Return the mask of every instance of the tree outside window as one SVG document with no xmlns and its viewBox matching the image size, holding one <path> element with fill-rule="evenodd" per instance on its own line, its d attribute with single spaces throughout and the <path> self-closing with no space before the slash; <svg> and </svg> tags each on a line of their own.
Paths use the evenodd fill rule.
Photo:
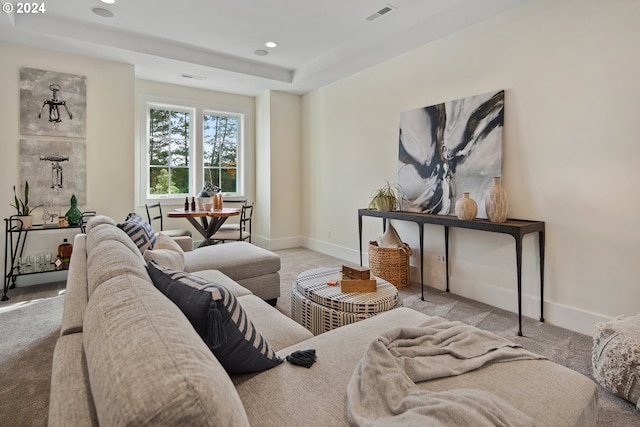
<svg viewBox="0 0 640 427">
<path fill-rule="evenodd" d="M 191 113 L 167 109 L 151 108 L 149 112 L 149 194 L 190 194 L 189 181 L 190 175 L 189 160 L 191 145 L 190 129 L 191 125 Z"/>
<path fill-rule="evenodd" d="M 236 192 L 238 183 L 237 179 L 238 139 L 238 127 L 239 121 L 237 116 L 230 116 L 221 114 L 205 113 L 203 123 L 204 181 L 217 186 L 224 192 L 228 192 L 232 193 Z"/>
<path fill-rule="evenodd" d="M 146 102 L 146 135 L 147 147 L 142 147 L 145 164 L 143 171 L 146 176 L 141 176 L 142 189 L 145 199 L 171 198 L 184 200 L 184 196 L 192 196 L 198 193 L 205 183 L 210 183 L 222 189 L 224 193 L 235 195 L 242 191 L 241 168 L 239 162 L 243 141 L 244 114 L 208 109 L 201 106 L 177 105 L 155 102 Z"/>
</svg>

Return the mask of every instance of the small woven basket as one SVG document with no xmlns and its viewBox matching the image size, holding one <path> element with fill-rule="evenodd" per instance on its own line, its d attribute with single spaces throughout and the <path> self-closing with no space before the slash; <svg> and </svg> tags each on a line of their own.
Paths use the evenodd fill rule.
<svg viewBox="0 0 640 427">
<path fill-rule="evenodd" d="M 369 267 L 372 274 L 373 275 L 389 282 L 398 288 L 407 287 L 410 283 L 410 264 L 409 260 L 412 253 L 411 248 L 405 243 L 402 247 L 396 248 L 389 248 L 379 247 L 376 241 L 369 241 Z"/>
</svg>

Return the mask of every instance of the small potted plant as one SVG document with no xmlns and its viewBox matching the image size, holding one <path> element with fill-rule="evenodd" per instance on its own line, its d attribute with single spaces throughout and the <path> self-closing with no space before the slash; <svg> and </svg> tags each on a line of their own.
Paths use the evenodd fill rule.
<svg viewBox="0 0 640 427">
<path fill-rule="evenodd" d="M 24 195 L 24 199 L 18 198 L 15 185 L 13 186 L 14 194 L 14 204 L 10 205 L 17 210 L 17 217 L 21 222 L 22 228 L 27 229 L 31 228 L 33 223 L 33 219 L 31 214 L 34 208 L 29 207 L 29 185 L 28 181 L 25 181 Z"/>
<path fill-rule="evenodd" d="M 372 193 L 372 197 L 368 207 L 369 209 L 373 209 L 381 211 L 392 211 L 399 207 L 402 196 L 401 187 L 396 184 L 392 184 L 387 181 L 386 185 L 376 190 Z"/>
</svg>

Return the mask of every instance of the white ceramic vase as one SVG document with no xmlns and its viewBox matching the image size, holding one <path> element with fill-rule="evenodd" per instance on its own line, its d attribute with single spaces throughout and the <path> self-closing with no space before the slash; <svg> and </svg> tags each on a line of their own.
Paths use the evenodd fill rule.
<svg viewBox="0 0 640 427">
<path fill-rule="evenodd" d="M 457 200 L 455 204 L 455 211 L 458 218 L 462 220 L 472 220 L 476 218 L 478 207 L 477 209 L 477 204 L 474 200 L 470 198 L 470 192 L 463 192 L 463 197 Z"/>
<path fill-rule="evenodd" d="M 31 229 L 32 227 L 33 222 L 33 218 L 30 214 L 26 216 L 20 216 L 14 217 L 21 221 L 21 223 L 16 221 L 22 230 L 23 229 Z"/>
<path fill-rule="evenodd" d="M 508 200 L 506 192 L 502 187 L 500 177 L 493 177 L 493 186 L 489 188 L 485 201 L 485 207 L 488 221 L 501 223 L 506 221 L 508 212 Z"/>
</svg>

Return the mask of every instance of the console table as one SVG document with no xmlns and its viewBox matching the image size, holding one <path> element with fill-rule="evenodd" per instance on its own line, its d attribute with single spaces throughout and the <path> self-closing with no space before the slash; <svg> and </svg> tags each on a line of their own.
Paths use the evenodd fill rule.
<svg viewBox="0 0 640 427">
<path fill-rule="evenodd" d="M 36 271 L 32 271 L 28 272 L 22 271 L 17 261 L 22 255 L 28 235 L 32 232 L 37 232 L 51 230 L 60 230 L 75 229 L 84 234 L 86 222 L 89 218 L 96 215 L 96 211 L 87 211 L 82 213 L 83 215 L 80 224 L 60 227 L 56 224 L 33 224 L 32 228 L 22 229 L 22 221 L 16 216 L 12 216 L 4 219 L 5 223 L 5 253 L 4 276 L 4 284 L 3 295 L 1 300 L 5 301 L 9 299 L 7 295 L 8 290 L 15 288 L 15 283 L 18 276 L 44 273 L 56 271 L 54 264 L 51 262 L 45 267 Z"/>
<path fill-rule="evenodd" d="M 515 240 L 517 277 L 518 313 L 518 335 L 522 336 L 521 302 L 522 298 L 522 243 L 524 235 L 537 232 L 538 236 L 540 271 L 540 321 L 544 322 L 543 312 L 544 278 L 544 265 L 545 223 L 541 221 L 510 219 L 503 223 L 494 223 L 484 219 L 477 219 L 469 221 L 459 219 L 454 216 L 398 211 L 387 212 L 367 209 L 358 209 L 358 216 L 360 261 L 362 266 L 362 216 L 378 217 L 383 219 L 383 229 L 386 229 L 386 221 L 390 219 L 414 222 L 418 225 L 419 230 L 421 298 L 424 300 L 423 258 L 424 224 L 442 225 L 444 227 L 445 247 L 446 291 L 449 292 L 449 227 L 461 228 L 507 234 L 513 236 Z"/>
</svg>

